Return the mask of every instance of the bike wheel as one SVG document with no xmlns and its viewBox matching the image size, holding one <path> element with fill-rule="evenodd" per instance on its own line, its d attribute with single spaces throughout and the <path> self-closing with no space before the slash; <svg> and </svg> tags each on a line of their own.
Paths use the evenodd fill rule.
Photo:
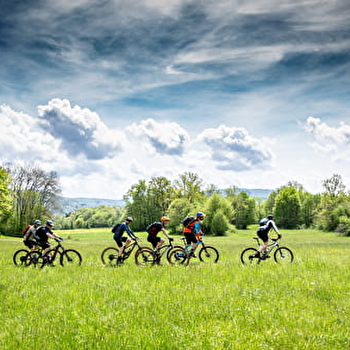
<svg viewBox="0 0 350 350">
<path fill-rule="evenodd" d="M 44 257 L 43 257 L 41 252 L 39 251 L 31 251 L 29 252 L 28 252 L 25 258 L 25 266 L 32 266 L 36 268 L 42 268 L 45 263 L 44 261 Z"/>
<path fill-rule="evenodd" d="M 201 262 L 205 262 L 210 263 L 208 262 L 215 263 L 218 261 L 219 257 L 219 253 L 216 248 L 215 248 L 211 246 L 203 246 L 199 252 L 199 258 Z"/>
<path fill-rule="evenodd" d="M 117 265 L 118 257 L 118 249 L 113 247 L 109 247 L 105 249 L 104 249 L 101 254 L 101 260 L 104 265 L 111 266 L 115 266 Z"/>
<path fill-rule="evenodd" d="M 187 253 L 186 252 L 183 248 L 176 248 L 172 250 L 171 251 L 168 258 L 168 262 L 172 265 L 180 265 L 187 266 L 189 262 L 189 258 Z"/>
<path fill-rule="evenodd" d="M 157 259 L 157 257 L 154 252 L 150 248 L 144 247 L 145 248 L 138 249 L 138 250 L 135 254 L 135 261 L 136 265 L 141 266 L 153 266 L 155 263 Z"/>
<path fill-rule="evenodd" d="M 240 259 L 242 263 L 246 265 L 259 264 L 261 260 L 260 257 L 256 257 L 257 249 L 253 248 L 247 248 L 243 250 L 240 256 Z"/>
<path fill-rule="evenodd" d="M 61 265 L 65 267 L 80 266 L 82 261 L 82 258 L 79 252 L 75 250 L 71 249 L 67 249 L 69 250 L 66 250 L 62 253 L 60 261 Z"/>
<path fill-rule="evenodd" d="M 280 247 L 275 251 L 274 256 L 274 258 L 275 262 L 281 264 L 286 263 L 290 263 L 293 261 L 294 257 L 292 252 L 289 248 L 285 247 Z"/>
<path fill-rule="evenodd" d="M 62 253 L 59 251 L 54 250 L 56 249 L 51 249 L 43 256 L 44 260 L 44 265 L 51 266 L 55 266 L 58 264 L 62 265 L 63 267 L 62 260 Z"/>
<path fill-rule="evenodd" d="M 25 266 L 26 257 L 29 251 L 25 249 L 21 249 L 17 251 L 16 251 L 13 256 L 13 263 L 17 266 Z"/>
</svg>

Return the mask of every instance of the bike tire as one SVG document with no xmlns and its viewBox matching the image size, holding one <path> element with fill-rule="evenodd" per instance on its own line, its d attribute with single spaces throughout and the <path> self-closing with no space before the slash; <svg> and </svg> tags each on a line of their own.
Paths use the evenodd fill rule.
<svg viewBox="0 0 350 350">
<path fill-rule="evenodd" d="M 142 248 L 138 250 L 135 254 L 135 262 L 137 266 L 152 266 L 155 264 L 157 257 L 153 251 L 152 250 L 152 249 L 145 247 Z"/>
<path fill-rule="evenodd" d="M 67 249 L 69 250 L 65 250 L 61 255 L 61 259 L 60 262 L 62 266 L 67 267 L 80 266 L 82 262 L 82 258 L 79 252 L 73 249 Z"/>
<path fill-rule="evenodd" d="M 25 266 L 26 257 L 29 252 L 29 250 L 24 249 L 20 249 L 15 252 L 13 256 L 13 263 L 17 266 Z"/>
<path fill-rule="evenodd" d="M 169 255 L 168 260 L 169 264 L 174 265 L 178 265 L 187 266 L 189 262 L 189 257 L 185 250 L 186 249 L 179 247 L 181 248 L 176 248 L 172 249 Z"/>
<path fill-rule="evenodd" d="M 241 259 L 242 264 L 246 265 L 250 265 L 259 264 L 261 260 L 259 257 L 255 257 L 255 255 L 258 250 L 255 248 L 247 248 L 243 250 L 240 256 L 240 261 Z"/>
<path fill-rule="evenodd" d="M 104 249 L 101 254 L 101 260 L 104 265 L 109 266 L 115 266 L 117 265 L 118 257 L 118 249 L 113 247 L 109 247 L 105 249 Z"/>
<path fill-rule="evenodd" d="M 275 262 L 280 264 L 287 263 L 285 264 L 293 262 L 294 258 L 294 256 L 292 252 L 289 248 L 285 247 L 278 247 L 274 253 L 274 258 Z"/>
<path fill-rule="evenodd" d="M 219 259 L 219 253 L 217 249 L 211 246 L 203 246 L 200 250 L 198 255 L 201 262 L 212 263 L 217 263 Z"/>
<path fill-rule="evenodd" d="M 31 251 L 27 253 L 25 260 L 25 266 L 31 266 L 37 268 L 42 268 L 44 264 L 44 259 L 41 252 L 39 251 Z"/>
</svg>

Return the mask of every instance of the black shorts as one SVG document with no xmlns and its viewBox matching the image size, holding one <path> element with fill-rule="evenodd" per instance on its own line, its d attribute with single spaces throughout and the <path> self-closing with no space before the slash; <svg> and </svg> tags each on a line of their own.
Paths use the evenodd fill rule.
<svg viewBox="0 0 350 350">
<path fill-rule="evenodd" d="M 268 231 L 265 230 L 261 228 L 260 227 L 257 231 L 257 234 L 260 239 L 264 242 L 268 242 Z"/>
<path fill-rule="evenodd" d="M 127 241 L 127 237 L 125 236 L 115 236 L 117 235 L 113 236 L 114 239 L 118 246 L 118 247 L 122 247 L 123 246 L 123 242 L 126 242 Z"/>
<path fill-rule="evenodd" d="M 24 244 L 30 249 L 31 249 L 38 244 L 37 243 L 37 242 L 33 240 L 27 239 L 29 240 L 24 240 Z"/>
<path fill-rule="evenodd" d="M 198 241 L 194 232 L 185 232 L 184 235 L 186 239 L 186 243 L 188 244 L 197 243 Z"/>
<path fill-rule="evenodd" d="M 38 239 L 37 244 L 43 248 L 43 249 L 50 248 L 50 245 L 48 241 L 43 240 L 39 240 Z"/>
<path fill-rule="evenodd" d="M 151 243 L 153 247 L 154 249 L 160 241 L 161 239 L 160 237 L 156 236 L 149 235 L 147 238 L 147 241 Z"/>
</svg>

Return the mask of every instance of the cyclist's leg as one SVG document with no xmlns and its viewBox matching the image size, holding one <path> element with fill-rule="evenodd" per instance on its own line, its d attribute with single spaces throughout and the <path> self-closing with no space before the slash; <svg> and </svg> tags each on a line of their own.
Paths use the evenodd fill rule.
<svg viewBox="0 0 350 350">
<path fill-rule="evenodd" d="M 197 247 L 198 243 L 198 241 L 194 233 L 192 232 L 185 235 L 187 244 L 191 244 L 190 256 L 195 257 L 195 256 L 194 252 Z"/>
<path fill-rule="evenodd" d="M 114 235 L 113 237 L 118 247 L 118 261 L 120 261 L 120 258 L 123 252 L 124 248 L 123 242 L 123 238 L 127 238 L 126 237 L 118 236 L 119 235 Z"/>
<path fill-rule="evenodd" d="M 147 241 L 151 243 L 152 245 L 152 247 L 155 253 L 158 252 L 158 245 L 161 240 L 161 238 L 157 236 L 154 236 L 150 235 L 147 237 Z"/>
<path fill-rule="evenodd" d="M 156 237 L 160 239 L 159 240 L 156 246 L 156 250 L 158 251 L 161 246 L 165 243 L 165 239 L 161 237 Z"/>
<path fill-rule="evenodd" d="M 259 247 L 258 251 L 257 251 L 256 255 L 260 255 L 261 254 L 265 251 L 268 246 L 269 242 L 268 241 L 268 233 L 263 231 L 258 231 L 258 235 L 261 240 L 263 241 L 263 245 Z"/>
</svg>

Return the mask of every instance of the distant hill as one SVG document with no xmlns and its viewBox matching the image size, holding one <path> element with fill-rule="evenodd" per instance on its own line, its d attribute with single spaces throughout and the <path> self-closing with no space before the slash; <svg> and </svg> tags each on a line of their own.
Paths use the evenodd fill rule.
<svg viewBox="0 0 350 350">
<path fill-rule="evenodd" d="M 67 214 L 81 208 L 94 208 L 102 205 L 109 206 L 124 207 L 125 204 L 123 200 L 116 200 L 96 198 L 78 198 L 60 197 L 60 202 L 61 210 L 59 210 L 55 213 L 62 214 Z M 239 188 L 238 191 L 242 192 L 246 192 L 250 197 L 255 198 L 260 198 L 263 200 L 267 199 L 272 190 L 264 189 L 251 189 Z M 223 193 L 224 195 L 224 191 L 220 191 Z"/>
<path fill-rule="evenodd" d="M 81 208 L 94 208 L 102 205 L 109 206 L 124 207 L 124 200 L 116 200 L 96 198 L 76 198 L 60 197 L 60 202 L 61 210 L 56 211 L 59 214 L 66 214 L 74 211 Z"/>
</svg>

